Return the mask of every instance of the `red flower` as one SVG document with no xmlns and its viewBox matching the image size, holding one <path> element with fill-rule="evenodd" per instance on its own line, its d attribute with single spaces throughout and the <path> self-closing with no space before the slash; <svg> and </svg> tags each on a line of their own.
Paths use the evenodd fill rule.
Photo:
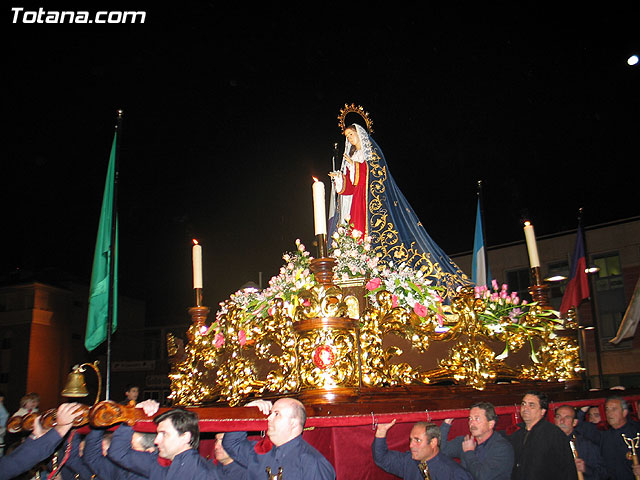
<svg viewBox="0 0 640 480">
<path fill-rule="evenodd" d="M 396 295 L 392 295 L 392 308 L 394 308 L 398 307 L 398 297 Z"/>
<path fill-rule="evenodd" d="M 428 313 L 428 308 L 418 303 L 417 302 L 414 306 L 414 311 L 418 316 L 422 317 L 426 317 Z"/>
<path fill-rule="evenodd" d="M 376 277 L 367 282 L 366 287 L 369 291 L 372 291 L 380 287 L 381 283 L 381 279 Z"/>
</svg>

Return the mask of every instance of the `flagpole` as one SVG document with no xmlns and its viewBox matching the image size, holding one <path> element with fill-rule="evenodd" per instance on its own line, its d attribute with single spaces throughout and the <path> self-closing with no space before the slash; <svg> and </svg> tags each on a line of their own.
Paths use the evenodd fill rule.
<svg viewBox="0 0 640 480">
<path fill-rule="evenodd" d="M 485 267 L 486 283 L 487 287 L 491 285 L 491 279 L 487 277 L 489 277 L 488 248 L 488 244 L 485 226 L 484 204 L 483 195 L 483 189 L 482 180 L 478 180 L 477 185 L 477 194 L 478 200 L 480 207 L 480 212 L 482 231 L 484 247 L 483 251 Z"/>
<path fill-rule="evenodd" d="M 109 279 L 109 296 L 107 320 L 107 349 L 105 398 L 110 400 L 111 360 L 112 350 L 111 346 L 112 336 L 112 325 L 114 312 L 115 292 L 115 268 L 117 245 L 117 213 L 119 173 L 120 142 L 122 134 L 122 129 L 123 111 L 118 109 L 117 113 L 116 136 L 114 172 L 113 197 L 111 224 L 110 258 Z"/>
<path fill-rule="evenodd" d="M 599 331 L 599 327 L 595 291 L 593 284 L 592 274 L 587 274 L 591 309 L 594 330 L 594 339 L 598 372 L 599 390 L 604 388 L 603 372 L 601 358 L 601 349 Z M 581 207 L 578 212 L 578 229 L 580 229 L 582 233 L 582 238 L 586 268 L 589 266 L 589 257 L 586 240 L 586 236 L 582 226 L 583 208 Z"/>
</svg>

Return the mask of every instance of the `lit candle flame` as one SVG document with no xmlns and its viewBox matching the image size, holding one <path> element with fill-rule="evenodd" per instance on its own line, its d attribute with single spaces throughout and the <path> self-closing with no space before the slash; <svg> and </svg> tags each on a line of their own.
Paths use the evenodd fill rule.
<svg viewBox="0 0 640 480">
<path fill-rule="evenodd" d="M 198 245 L 199 243 L 196 239 L 192 239 L 194 245 Z"/>
<path fill-rule="evenodd" d="M 318 182 L 319 181 L 315 176 L 311 177 L 313 178 L 314 182 Z"/>
</svg>

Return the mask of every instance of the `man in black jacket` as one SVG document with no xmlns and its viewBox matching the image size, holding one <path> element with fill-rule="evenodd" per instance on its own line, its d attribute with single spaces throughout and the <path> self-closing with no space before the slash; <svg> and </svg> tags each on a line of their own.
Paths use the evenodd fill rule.
<svg viewBox="0 0 640 480">
<path fill-rule="evenodd" d="M 514 449 L 515 461 L 511 480 L 577 480 L 577 473 L 571 450 L 564 433 L 556 426 L 545 420 L 549 402 L 545 394 L 531 390 L 525 394 L 521 403 L 520 411 L 523 422 L 517 426 L 521 427 L 509 437 Z"/>
</svg>

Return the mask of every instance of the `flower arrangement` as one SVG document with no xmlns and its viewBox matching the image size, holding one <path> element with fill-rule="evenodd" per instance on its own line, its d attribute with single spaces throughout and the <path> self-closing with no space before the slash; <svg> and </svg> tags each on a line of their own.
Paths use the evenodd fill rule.
<svg viewBox="0 0 640 480">
<path fill-rule="evenodd" d="M 341 280 L 346 280 L 356 277 L 370 277 L 375 270 L 378 263 L 378 256 L 370 256 L 370 238 L 365 236 L 350 223 L 346 222 L 338 227 L 336 232 L 332 235 L 329 255 L 335 258 L 334 273 L 337 278 Z"/>
<path fill-rule="evenodd" d="M 439 288 L 431 285 L 432 282 L 423 275 L 423 268 L 417 271 L 402 263 L 396 269 L 392 261 L 388 266 L 376 269 L 373 276 L 366 285 L 367 293 L 373 306 L 379 308 L 376 296 L 378 292 L 385 290 L 392 294 L 392 307 L 403 307 L 411 310 L 420 317 L 426 318 L 431 312 L 436 315 L 439 326 L 443 325 L 444 317 L 442 313 L 442 299 L 439 292 Z"/>
<path fill-rule="evenodd" d="M 280 269 L 279 274 L 271 278 L 268 287 L 260 292 L 253 289 L 246 289 L 240 290 L 231 295 L 229 299 L 224 302 L 220 303 L 220 308 L 216 314 L 216 320 L 211 326 L 215 332 L 214 340 L 216 348 L 221 348 L 225 342 L 225 336 L 220 327 L 222 318 L 233 308 L 241 311 L 241 324 L 246 326 L 251 320 L 261 319 L 273 314 L 271 303 L 278 297 L 285 301 L 285 308 L 291 308 L 296 296 L 300 291 L 308 289 L 315 285 L 314 275 L 309 268 L 312 258 L 302 242 L 297 238 L 295 251 L 284 253 L 282 258 L 286 262 Z M 247 342 L 246 332 L 243 328 L 238 331 L 238 341 L 242 346 Z"/>
<path fill-rule="evenodd" d="M 492 334 L 500 334 L 508 332 L 519 334 L 512 338 L 513 346 L 507 339 L 504 352 L 495 358 L 501 360 L 507 357 L 510 349 L 520 344 L 525 340 L 529 340 L 531 351 L 530 356 L 534 362 L 538 362 L 532 338 L 536 334 L 541 334 L 550 324 L 561 323 L 558 312 L 550 309 L 533 308 L 538 304 L 534 302 L 529 303 L 525 300 L 520 300 L 516 292 L 509 293 L 507 284 L 499 285 L 494 278 L 491 291 L 487 286 L 476 286 L 474 290 L 475 298 L 484 300 L 485 310 L 477 316 L 481 322 Z M 550 339 L 556 334 L 550 333 Z"/>
<path fill-rule="evenodd" d="M 500 324 L 503 318 L 508 317 L 512 323 L 517 323 L 525 314 L 528 309 L 526 300 L 521 301 L 516 291 L 509 293 L 507 284 L 498 285 L 495 279 L 492 282 L 492 288 L 491 290 L 485 285 L 475 287 L 474 292 L 475 298 L 484 300 L 486 307 L 485 311 L 480 313 L 479 317 L 482 322 L 487 325 Z"/>
</svg>

